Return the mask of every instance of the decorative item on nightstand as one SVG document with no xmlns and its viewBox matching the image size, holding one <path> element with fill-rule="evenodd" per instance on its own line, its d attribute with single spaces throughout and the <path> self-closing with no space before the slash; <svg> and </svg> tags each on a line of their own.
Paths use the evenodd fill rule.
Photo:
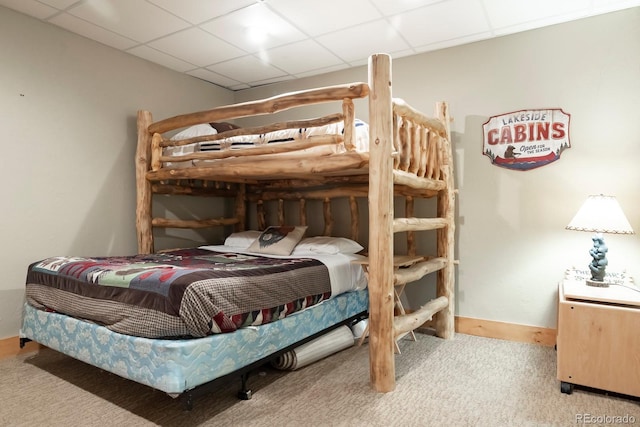
<svg viewBox="0 0 640 427">
<path fill-rule="evenodd" d="M 586 280 L 586 284 L 592 286 L 607 287 L 609 283 L 605 281 L 605 272 L 608 261 L 606 256 L 608 249 L 605 243 L 602 233 L 619 234 L 635 234 L 631 226 L 614 196 L 601 195 L 590 195 L 570 222 L 565 229 L 592 232 L 597 233 L 592 237 L 593 245 L 589 252 L 592 257 L 592 262 L 588 265 L 591 272 L 591 278 Z"/>
</svg>

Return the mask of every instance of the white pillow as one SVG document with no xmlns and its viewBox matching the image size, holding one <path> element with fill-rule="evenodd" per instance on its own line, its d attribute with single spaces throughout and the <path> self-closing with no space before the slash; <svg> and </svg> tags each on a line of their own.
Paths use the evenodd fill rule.
<svg viewBox="0 0 640 427">
<path fill-rule="evenodd" d="M 193 137 L 217 134 L 217 130 L 208 124 L 198 124 L 188 128 L 171 137 L 171 141 L 188 139 Z M 163 154 L 169 156 L 178 156 L 187 155 L 199 151 L 199 143 L 195 143 L 191 144 L 164 148 Z M 191 166 L 193 162 L 167 162 L 163 165 L 166 167 L 182 168 Z"/>
<path fill-rule="evenodd" d="M 340 237 L 318 236 L 317 237 L 303 238 L 294 249 L 291 255 L 318 254 L 336 254 L 340 253 L 345 254 L 354 254 L 359 252 L 365 248 L 351 239 Z"/>
<path fill-rule="evenodd" d="M 226 247 L 227 246 L 242 248 L 246 249 L 255 241 L 259 238 L 261 232 L 256 230 L 246 230 L 248 231 L 237 232 L 233 233 L 226 238 L 224 243 Z"/>
<path fill-rule="evenodd" d="M 185 129 L 172 137 L 171 136 L 171 140 L 182 140 L 200 136 L 212 135 L 217 134 L 217 130 L 207 123 L 208 124 L 202 124 L 194 125 Z"/>
</svg>

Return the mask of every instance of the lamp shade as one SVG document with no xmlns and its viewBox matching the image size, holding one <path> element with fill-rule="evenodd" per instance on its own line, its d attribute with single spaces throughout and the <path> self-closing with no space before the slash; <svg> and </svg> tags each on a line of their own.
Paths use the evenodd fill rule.
<svg viewBox="0 0 640 427">
<path fill-rule="evenodd" d="M 625 216 L 619 204 L 614 196 L 598 195 L 590 195 L 570 222 L 565 228 L 571 230 L 616 234 L 634 234 L 632 227 Z"/>
</svg>

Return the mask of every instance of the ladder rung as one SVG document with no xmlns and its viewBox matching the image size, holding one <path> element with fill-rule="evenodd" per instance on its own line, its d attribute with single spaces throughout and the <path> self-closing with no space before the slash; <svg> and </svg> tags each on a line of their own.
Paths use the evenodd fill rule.
<svg viewBox="0 0 640 427">
<path fill-rule="evenodd" d="M 440 229 L 445 227 L 449 224 L 449 220 L 442 218 L 397 218 L 393 220 L 393 232 L 414 231 L 418 231 Z"/>
<path fill-rule="evenodd" d="M 439 257 L 417 263 L 408 267 L 398 269 L 394 271 L 394 285 L 406 284 L 418 280 L 428 274 L 439 270 L 445 267 L 448 263 L 448 259 Z"/>
</svg>

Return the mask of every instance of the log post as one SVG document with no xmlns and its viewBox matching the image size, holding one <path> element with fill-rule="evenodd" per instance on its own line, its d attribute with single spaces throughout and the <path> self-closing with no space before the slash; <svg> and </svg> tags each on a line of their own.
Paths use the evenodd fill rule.
<svg viewBox="0 0 640 427">
<path fill-rule="evenodd" d="M 405 118 L 402 118 L 402 124 L 400 128 L 399 140 L 400 144 L 400 163 L 399 167 L 401 170 L 406 172 L 408 170 L 410 162 L 410 143 L 411 145 L 410 136 L 412 131 L 411 129 L 412 123 Z"/>
<path fill-rule="evenodd" d="M 162 148 L 160 145 L 162 141 L 162 136 L 156 132 L 152 137 L 151 146 L 151 169 L 155 171 L 159 170 L 162 166 L 162 163 L 160 159 L 162 156 Z M 181 185 L 179 181 L 177 185 Z"/>
<path fill-rule="evenodd" d="M 352 240 L 357 241 L 359 240 L 359 212 L 357 200 L 354 196 L 350 196 L 349 199 L 350 210 L 351 222 L 351 236 Z"/>
<path fill-rule="evenodd" d="M 266 227 L 266 217 L 264 203 L 262 200 L 258 200 L 257 205 L 256 203 L 257 217 L 257 222 L 258 230 L 264 230 Z"/>
<path fill-rule="evenodd" d="M 419 162 L 419 166 L 416 174 L 420 177 L 424 177 L 427 171 L 428 158 L 427 157 L 428 153 L 429 135 L 432 133 L 423 127 L 420 134 Z"/>
<path fill-rule="evenodd" d="M 435 170 L 437 166 L 437 155 L 436 148 L 440 137 L 436 134 L 430 131 L 429 135 L 430 135 L 428 144 L 427 155 L 427 169 L 426 178 L 435 179 L 434 176 Z"/>
<path fill-rule="evenodd" d="M 345 98 L 343 101 L 344 129 L 344 146 L 347 151 L 355 151 L 355 146 L 354 142 L 355 140 L 355 117 L 354 104 L 351 98 Z"/>
<path fill-rule="evenodd" d="M 333 227 L 333 220 L 331 208 L 331 198 L 325 198 L 323 202 L 323 209 L 324 223 L 325 221 L 323 235 L 326 236 L 331 236 Z"/>
<path fill-rule="evenodd" d="M 235 198 L 235 216 L 240 220 L 235 226 L 235 231 L 237 232 L 246 230 L 247 225 L 246 204 L 247 204 L 246 197 L 246 184 L 237 184 L 237 192 Z"/>
<path fill-rule="evenodd" d="M 146 175 L 150 168 L 151 164 L 151 146 L 152 136 L 148 129 L 151 123 L 153 122 L 151 112 L 140 110 L 137 115 L 137 127 L 138 139 L 135 163 L 136 171 L 137 202 L 136 207 L 136 223 L 138 247 L 138 253 L 143 254 L 153 253 L 154 249 L 153 237 L 152 214 L 151 210 L 152 204 L 152 192 L 151 183 L 147 180 Z"/>
<path fill-rule="evenodd" d="M 369 57 L 369 85 L 370 89 L 369 106 L 370 134 L 369 201 L 369 281 L 370 315 L 369 328 L 370 376 L 372 387 L 378 392 L 388 392 L 395 389 L 394 330 L 393 247 L 393 162 L 392 158 L 393 130 L 391 126 L 393 122 L 391 87 L 391 57 L 385 54 L 377 54 Z"/>
<path fill-rule="evenodd" d="M 278 223 L 281 227 L 285 225 L 285 215 L 284 200 L 282 199 L 278 199 Z"/>
<path fill-rule="evenodd" d="M 300 220 L 300 224 L 304 226 L 307 225 L 306 203 L 306 199 L 302 198 L 299 201 Z"/>
<path fill-rule="evenodd" d="M 412 256 L 416 256 L 416 250 L 415 235 L 414 231 L 407 231 L 406 241 L 407 245 L 407 255 Z M 406 196 L 405 203 L 405 218 L 414 218 L 414 200 L 412 196 Z"/>
<path fill-rule="evenodd" d="M 413 129 L 413 133 L 411 137 L 411 152 L 410 165 L 408 171 L 413 174 L 417 174 L 419 166 L 420 158 L 420 137 L 423 129 L 424 129 L 421 125 L 414 124 Z"/>
<path fill-rule="evenodd" d="M 400 140 L 400 127 L 401 123 L 398 122 L 402 119 L 398 114 L 392 113 L 393 117 L 393 140 L 392 144 L 393 148 L 392 152 L 401 153 Z M 400 161 L 400 157 L 399 155 L 394 158 L 393 167 L 398 168 Z"/>
<path fill-rule="evenodd" d="M 437 272 L 437 297 L 446 297 L 449 302 L 448 306 L 436 314 L 436 334 L 443 339 L 453 338 L 455 328 L 454 323 L 455 300 L 454 295 L 454 265 L 455 253 L 454 249 L 455 229 L 455 186 L 453 172 L 453 164 L 449 122 L 450 121 L 447 103 L 442 102 L 437 104 L 436 111 L 437 116 L 443 123 L 446 129 L 446 137 L 433 139 L 439 139 L 439 145 L 441 162 L 439 166 L 441 170 L 441 176 L 446 183 L 446 188 L 438 193 L 437 200 L 437 217 L 446 219 L 447 226 L 437 231 L 437 255 L 447 260 L 445 267 Z"/>
</svg>

